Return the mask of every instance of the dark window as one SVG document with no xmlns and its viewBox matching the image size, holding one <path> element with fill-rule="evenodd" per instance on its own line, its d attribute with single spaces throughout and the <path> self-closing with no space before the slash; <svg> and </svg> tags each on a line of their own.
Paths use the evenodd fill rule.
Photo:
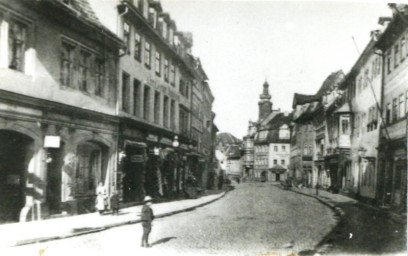
<svg viewBox="0 0 408 256">
<path fill-rule="evenodd" d="M 105 63 L 104 62 L 102 59 L 96 59 L 95 64 L 95 94 L 99 96 L 103 96 L 104 86 Z"/>
<path fill-rule="evenodd" d="M 143 118 L 148 121 L 149 121 L 150 117 L 149 118 L 150 102 L 150 88 L 147 86 L 145 86 L 144 91 L 144 97 L 143 101 L 144 105 L 143 112 Z"/>
<path fill-rule="evenodd" d="M 72 86 L 73 74 L 73 65 L 74 53 L 75 47 L 71 45 L 66 43 L 62 43 L 61 55 L 60 72 L 61 72 L 60 77 L 61 84 L 65 86 Z"/>
<path fill-rule="evenodd" d="M 127 54 L 130 54 L 130 26 L 127 22 L 123 22 L 123 39 L 127 48 Z"/>
<path fill-rule="evenodd" d="M 169 98 L 166 96 L 164 96 L 163 107 L 163 126 L 167 128 L 169 127 L 169 111 L 168 113 L 169 107 Z"/>
<path fill-rule="evenodd" d="M 391 120 L 391 103 L 389 103 L 387 104 L 386 113 L 386 124 L 390 124 Z"/>
<path fill-rule="evenodd" d="M 166 58 L 165 57 L 164 64 L 164 79 L 167 83 L 169 80 L 169 60 Z"/>
<path fill-rule="evenodd" d="M 8 47 L 9 51 L 9 68 L 14 70 L 23 71 L 24 58 L 26 35 L 26 26 L 20 23 L 16 22 L 10 22 L 9 27 L 8 43 L 9 43 Z"/>
<path fill-rule="evenodd" d="M 398 113 L 399 115 L 398 108 L 398 98 L 394 98 L 393 101 L 392 117 L 392 121 L 395 122 L 398 118 Z"/>
<path fill-rule="evenodd" d="M 126 112 L 129 112 L 129 95 L 130 79 L 129 75 L 125 73 L 123 73 L 122 76 L 122 110 Z"/>
<path fill-rule="evenodd" d="M 159 124 L 160 120 L 160 109 L 161 111 L 160 104 L 160 93 L 156 91 L 155 93 L 154 100 L 154 122 L 157 124 Z"/>
<path fill-rule="evenodd" d="M 135 32 L 134 35 L 135 36 L 134 43 L 135 43 L 134 48 L 134 58 L 139 61 L 141 60 L 141 48 L 142 50 L 141 38 L 140 34 L 137 32 Z"/>
<path fill-rule="evenodd" d="M 404 61 L 406 54 L 406 44 L 405 46 L 406 42 L 405 37 L 402 37 L 401 39 L 401 43 L 400 60 L 401 62 Z"/>
<path fill-rule="evenodd" d="M 399 52 L 400 46 L 398 40 L 397 43 L 394 47 L 394 67 L 397 67 L 399 63 L 400 54 Z"/>
<path fill-rule="evenodd" d="M 160 76 L 161 72 L 161 56 L 160 51 L 159 53 L 156 49 L 155 58 L 155 71 L 156 75 Z"/>
<path fill-rule="evenodd" d="M 170 127 L 173 131 L 175 128 L 175 101 L 173 100 L 171 100 L 170 113 L 171 111 L 170 115 L 171 113 L 170 120 Z"/>
<path fill-rule="evenodd" d="M 84 51 L 80 51 L 79 68 L 78 73 L 79 71 L 79 78 L 78 80 L 79 84 L 78 88 L 83 91 L 88 92 L 89 88 L 88 80 L 89 82 L 89 73 L 90 67 L 89 69 L 90 61 L 90 55 L 88 52 Z"/>
<path fill-rule="evenodd" d="M 133 113 L 135 116 L 139 116 L 140 115 L 138 109 L 139 111 L 139 97 L 140 91 L 139 93 L 140 87 L 140 81 L 136 79 L 134 79 L 133 84 Z"/>
<path fill-rule="evenodd" d="M 172 63 L 170 66 L 170 81 L 171 85 L 173 85 L 174 87 L 175 83 L 175 67 Z"/>
<path fill-rule="evenodd" d="M 399 118 L 403 118 L 405 117 L 405 113 L 404 98 L 405 98 L 404 94 L 401 94 L 399 97 Z"/>
<path fill-rule="evenodd" d="M 387 54 L 386 58 L 387 64 L 387 71 L 388 75 L 392 70 L 391 65 L 392 54 L 391 56 L 391 51 L 388 51 Z"/>
<path fill-rule="evenodd" d="M 152 67 L 151 66 L 151 44 L 149 42 L 145 41 L 145 66 L 148 68 Z"/>
</svg>

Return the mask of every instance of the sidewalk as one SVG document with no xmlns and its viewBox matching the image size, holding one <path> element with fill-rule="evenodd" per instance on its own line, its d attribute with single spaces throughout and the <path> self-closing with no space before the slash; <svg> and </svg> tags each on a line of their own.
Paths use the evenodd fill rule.
<svg viewBox="0 0 408 256">
<path fill-rule="evenodd" d="M 336 227 L 312 250 L 303 255 L 310 253 L 315 254 L 343 255 L 354 254 L 400 254 L 406 255 L 407 247 L 406 241 L 407 219 L 406 214 L 399 214 L 367 204 L 341 194 L 334 194 L 323 190 L 319 190 L 319 194 L 316 196 L 316 189 L 308 188 L 293 188 L 292 191 L 307 196 L 313 197 L 334 210 L 337 223 Z"/>
<path fill-rule="evenodd" d="M 119 215 L 104 215 L 100 216 L 98 213 L 93 213 L 40 221 L 23 223 L 17 223 L 0 225 L 0 248 L 29 244 L 65 238 L 97 232 L 110 228 L 140 222 L 140 218 L 141 206 L 135 206 L 127 208 L 120 209 Z M 204 196 L 200 198 L 154 204 L 152 207 L 156 218 L 160 218 L 182 212 L 189 211 L 217 200 L 224 196 L 226 192 L 220 194 Z"/>
</svg>

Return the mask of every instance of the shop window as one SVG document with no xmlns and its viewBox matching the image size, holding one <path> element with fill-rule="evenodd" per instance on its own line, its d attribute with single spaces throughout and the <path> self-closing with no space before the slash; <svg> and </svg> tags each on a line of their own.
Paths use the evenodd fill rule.
<svg viewBox="0 0 408 256">
<path fill-rule="evenodd" d="M 98 144 L 91 142 L 86 142 L 79 145 L 77 149 L 78 161 L 78 168 L 76 172 L 76 193 L 81 194 L 85 193 L 90 194 L 96 193 L 95 192 L 97 185 L 100 181 L 104 182 L 105 172 L 103 168 L 103 153 L 101 148 Z"/>
</svg>

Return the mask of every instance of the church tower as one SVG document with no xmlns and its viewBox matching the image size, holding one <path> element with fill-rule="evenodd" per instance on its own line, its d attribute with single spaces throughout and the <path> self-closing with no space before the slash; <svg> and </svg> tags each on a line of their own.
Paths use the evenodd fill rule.
<svg viewBox="0 0 408 256">
<path fill-rule="evenodd" d="M 260 121 L 266 118 L 272 111 L 272 107 L 271 96 L 269 93 L 269 85 L 266 80 L 265 83 L 263 85 L 263 92 L 260 96 L 260 100 L 258 104 L 259 106 L 259 120 L 257 121 Z"/>
</svg>

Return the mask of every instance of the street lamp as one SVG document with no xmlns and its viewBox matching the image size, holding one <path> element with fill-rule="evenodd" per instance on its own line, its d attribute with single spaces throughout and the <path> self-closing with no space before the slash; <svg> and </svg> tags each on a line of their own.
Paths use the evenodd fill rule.
<svg viewBox="0 0 408 256">
<path fill-rule="evenodd" d="M 178 137 L 179 136 L 175 136 L 173 141 L 172 144 L 173 148 L 174 146 L 176 158 L 175 160 L 176 164 L 176 187 L 177 195 L 179 195 L 179 184 L 180 180 L 179 169 L 179 159 L 178 152 L 177 150 L 179 146 Z"/>
</svg>

